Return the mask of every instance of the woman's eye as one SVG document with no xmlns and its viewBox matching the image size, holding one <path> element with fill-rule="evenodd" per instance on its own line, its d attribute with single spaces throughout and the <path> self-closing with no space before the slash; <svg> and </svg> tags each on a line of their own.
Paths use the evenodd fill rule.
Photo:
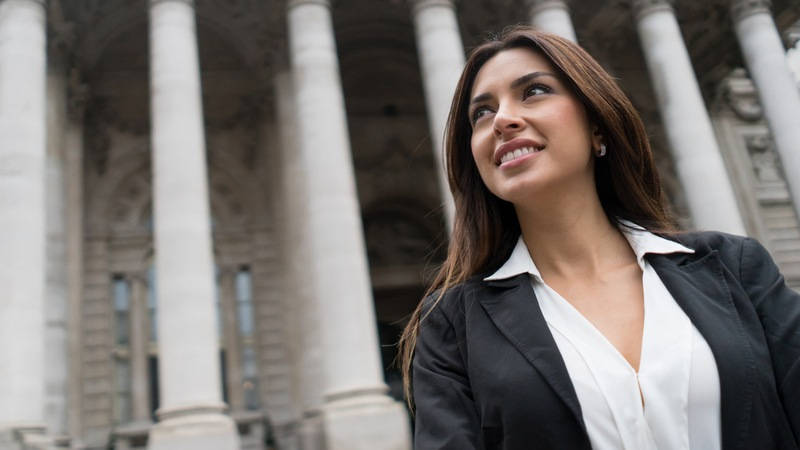
<svg viewBox="0 0 800 450">
<path fill-rule="evenodd" d="M 484 106 L 475 109 L 472 114 L 471 119 L 471 120 L 473 124 L 477 122 L 480 118 L 490 113 L 491 111 L 490 109 Z"/>
<path fill-rule="evenodd" d="M 529 97 L 543 94 L 551 92 L 551 89 L 547 86 L 540 84 L 535 84 L 526 88 L 524 94 L 525 98 Z"/>
</svg>

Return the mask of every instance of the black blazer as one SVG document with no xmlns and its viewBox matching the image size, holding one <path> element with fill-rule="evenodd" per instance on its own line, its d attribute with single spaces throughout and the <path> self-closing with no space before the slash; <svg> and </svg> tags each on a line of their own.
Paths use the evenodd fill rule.
<svg viewBox="0 0 800 450">
<path fill-rule="evenodd" d="M 483 449 L 525 450 L 534 449 L 591 449 L 577 397 L 562 358 L 541 313 L 526 274 L 504 280 L 483 281 L 483 274 L 449 290 L 436 307 L 430 310 L 431 298 L 427 300 L 414 355 L 412 379 L 415 404 L 415 448 L 419 450 L 447 449 L 460 450 Z M 707 232 L 682 234 L 675 238 L 696 252 L 646 256 L 670 292 L 711 347 L 718 368 L 721 393 L 722 447 L 726 450 L 798 449 L 800 438 L 800 295 L 788 288 L 766 249 L 752 239 Z"/>
</svg>

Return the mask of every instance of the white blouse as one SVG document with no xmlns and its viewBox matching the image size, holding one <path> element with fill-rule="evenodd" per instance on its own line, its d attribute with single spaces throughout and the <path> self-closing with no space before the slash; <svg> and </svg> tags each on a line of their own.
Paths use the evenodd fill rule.
<svg viewBox="0 0 800 450">
<path fill-rule="evenodd" d="M 640 365 L 638 373 L 596 327 L 559 294 L 544 282 L 521 236 L 507 262 L 486 280 L 504 279 L 523 273 L 529 273 L 538 303 L 564 361 L 579 401 L 591 445 L 594 450 L 655 450 L 690 449 L 717 450 L 721 448 L 720 398 L 718 371 L 713 355 L 706 341 L 668 291 L 655 271 L 643 256 L 648 253 L 694 253 L 691 249 L 643 230 L 623 230 L 643 272 L 644 302 L 644 322 Z"/>
</svg>

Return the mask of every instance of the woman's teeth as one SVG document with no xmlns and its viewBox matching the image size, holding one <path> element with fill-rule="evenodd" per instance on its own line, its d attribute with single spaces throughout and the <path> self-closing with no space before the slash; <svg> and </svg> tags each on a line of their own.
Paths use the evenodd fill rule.
<svg viewBox="0 0 800 450">
<path fill-rule="evenodd" d="M 501 164 L 515 159 L 528 154 L 536 152 L 541 151 L 541 148 L 527 147 L 523 147 L 515 150 L 511 152 L 504 154 L 501 158 Z"/>
</svg>

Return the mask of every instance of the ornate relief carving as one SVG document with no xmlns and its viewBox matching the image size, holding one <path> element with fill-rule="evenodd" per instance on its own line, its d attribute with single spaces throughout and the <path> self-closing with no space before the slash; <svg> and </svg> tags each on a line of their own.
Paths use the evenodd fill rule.
<svg viewBox="0 0 800 450">
<path fill-rule="evenodd" d="M 763 111 L 758 98 L 756 89 L 743 68 L 737 68 L 730 73 L 722 82 L 719 89 L 722 97 L 726 105 L 741 119 L 747 121 L 759 121 L 762 117 Z"/>
<path fill-rule="evenodd" d="M 750 135 L 745 137 L 746 146 L 752 162 L 754 171 L 756 178 L 760 184 L 779 183 L 784 183 L 780 162 L 774 150 L 774 144 L 770 135 L 766 134 Z"/>
<path fill-rule="evenodd" d="M 747 17 L 753 14 L 760 13 L 769 13 L 772 4 L 771 0 L 733 0 L 731 4 L 731 15 L 735 23 L 738 22 Z"/>
</svg>

